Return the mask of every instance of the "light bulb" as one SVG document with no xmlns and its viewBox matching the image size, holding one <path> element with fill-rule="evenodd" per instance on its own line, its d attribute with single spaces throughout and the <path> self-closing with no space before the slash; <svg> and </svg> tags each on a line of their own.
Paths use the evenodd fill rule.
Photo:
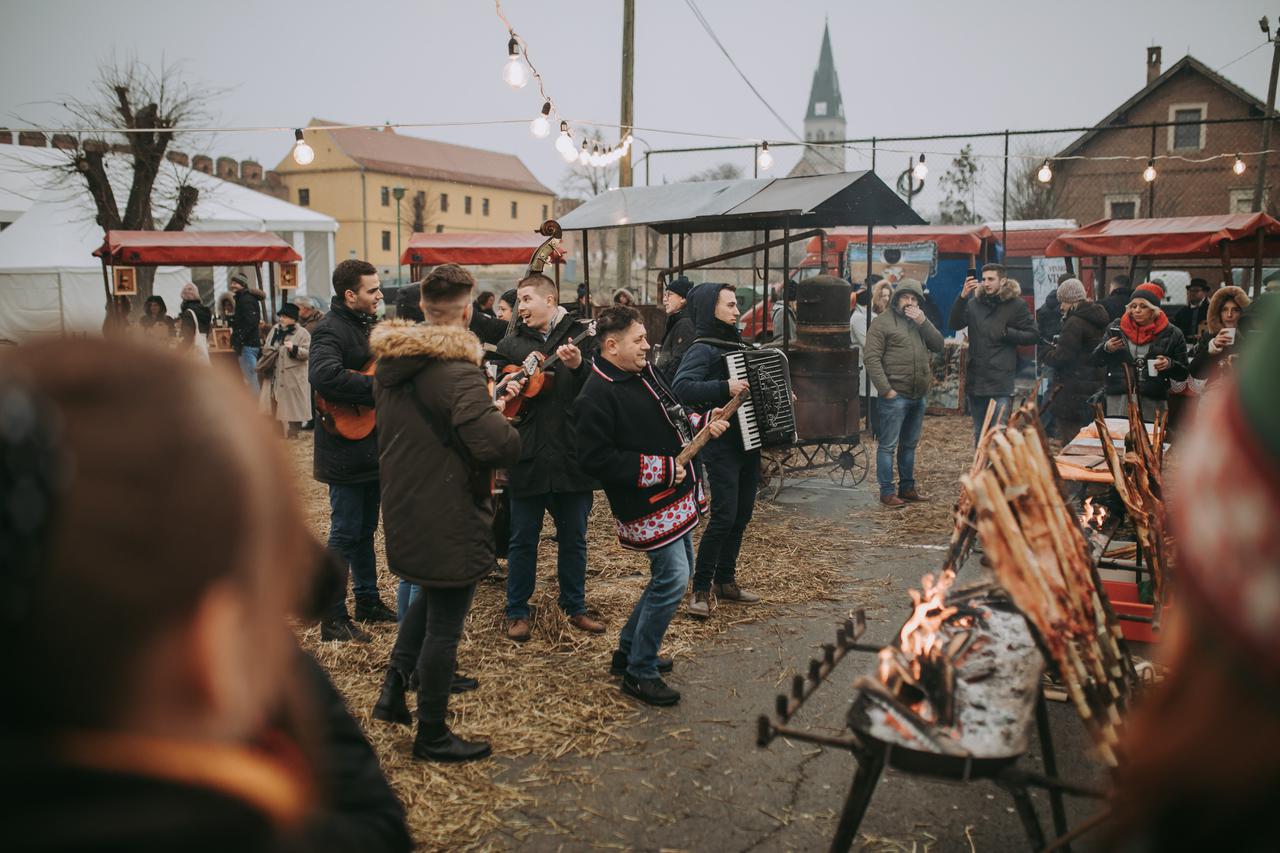
<svg viewBox="0 0 1280 853">
<path fill-rule="evenodd" d="M 925 155 L 921 154 L 917 163 L 913 168 L 912 173 L 913 177 L 917 180 L 922 181 L 927 177 L 928 172 L 928 168 L 925 161 Z"/>
<path fill-rule="evenodd" d="M 603 165 L 603 156 L 597 144 L 593 149 L 589 157 L 589 161 L 591 166 L 598 168 Z"/>
<path fill-rule="evenodd" d="M 767 142 L 762 142 L 762 146 L 757 158 L 757 165 L 761 171 L 766 171 L 770 169 L 774 161 L 773 155 L 770 153 Z"/>
<path fill-rule="evenodd" d="M 537 138 L 544 138 L 549 134 L 550 130 L 549 116 L 551 109 L 551 103 L 548 99 L 544 104 L 540 113 L 530 124 L 531 133 Z"/>
<path fill-rule="evenodd" d="M 567 146 L 561 147 L 557 139 L 557 150 L 567 164 L 572 164 L 578 161 L 578 152 L 574 149 L 571 140 Z"/>
<path fill-rule="evenodd" d="M 527 68 L 520 56 L 518 42 L 514 34 L 508 44 L 508 59 L 503 69 L 502 76 L 504 81 L 512 88 L 517 90 L 523 88 L 528 82 Z"/>
<path fill-rule="evenodd" d="M 1155 181 L 1157 174 L 1153 160 L 1149 160 L 1147 165 L 1142 174 L 1143 180 L 1149 183 Z"/>
<path fill-rule="evenodd" d="M 314 149 L 303 139 L 303 131 L 300 129 L 295 129 L 295 146 L 292 153 L 293 158 L 297 164 L 304 166 L 310 164 L 314 160 L 315 154 Z"/>
<path fill-rule="evenodd" d="M 588 147 L 588 143 L 585 139 L 578 154 L 578 160 L 580 164 L 585 165 L 589 164 L 591 153 Z"/>
<path fill-rule="evenodd" d="M 1246 171 L 1246 165 L 1242 158 L 1237 154 L 1232 167 L 1234 174 L 1241 175 Z"/>
<path fill-rule="evenodd" d="M 1053 174 L 1049 161 L 1046 159 L 1038 171 L 1037 176 L 1038 180 L 1043 183 L 1047 183 L 1052 180 Z"/>
</svg>

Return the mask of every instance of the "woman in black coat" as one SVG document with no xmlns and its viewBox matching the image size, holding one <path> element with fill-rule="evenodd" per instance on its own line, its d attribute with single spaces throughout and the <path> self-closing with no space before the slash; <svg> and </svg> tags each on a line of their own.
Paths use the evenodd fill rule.
<svg viewBox="0 0 1280 853">
<path fill-rule="evenodd" d="M 193 283 L 188 283 L 182 288 L 181 295 L 182 300 L 177 320 L 181 349 L 191 349 L 197 334 L 207 335 L 212 321 L 212 315 L 209 309 L 201 302 L 198 290 Z"/>
<path fill-rule="evenodd" d="M 1087 300 L 1083 284 L 1072 278 L 1058 286 L 1056 302 L 1060 306 L 1062 318 L 1056 341 L 1044 354 L 1044 362 L 1054 369 L 1054 388 L 1050 410 L 1054 416 L 1056 435 L 1064 442 L 1070 441 L 1092 418 L 1087 401 L 1103 387 L 1104 370 L 1093 361 L 1093 355 L 1109 323 L 1109 316 L 1102 305 Z"/>
<path fill-rule="evenodd" d="M 1149 281 L 1134 289 L 1123 316 L 1109 325 L 1102 341 L 1094 351 L 1094 362 L 1105 367 L 1106 414 L 1110 417 L 1125 417 L 1127 413 L 1127 390 L 1126 369 L 1133 370 L 1144 421 L 1153 421 L 1157 412 L 1167 411 L 1171 382 L 1187 380 L 1188 374 L 1186 342 L 1180 330 L 1170 322 L 1159 306 L 1163 298 L 1163 289 Z"/>
<path fill-rule="evenodd" d="M 1241 317 L 1252 301 L 1241 287 L 1224 286 L 1215 292 L 1211 298 L 1206 316 L 1206 332 L 1201 335 L 1191 353 L 1190 364 L 1191 375 L 1200 380 L 1211 381 L 1217 379 L 1239 349 L 1238 328 Z"/>
</svg>

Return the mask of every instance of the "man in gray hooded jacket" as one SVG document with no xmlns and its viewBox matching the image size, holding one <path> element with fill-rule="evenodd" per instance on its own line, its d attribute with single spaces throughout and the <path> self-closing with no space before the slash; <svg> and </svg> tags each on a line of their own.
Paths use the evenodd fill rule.
<svg viewBox="0 0 1280 853">
<path fill-rule="evenodd" d="M 878 439 L 876 470 L 882 506 L 901 509 L 908 502 L 919 502 L 927 499 L 917 490 L 914 475 L 915 450 L 921 435 L 927 393 L 932 381 L 929 351 L 942 353 L 944 345 L 942 335 L 927 318 L 921 307 L 924 291 L 918 281 L 908 278 L 899 282 L 890 298 L 890 309 L 876 316 L 867 331 L 866 370 L 878 393 Z M 894 487 L 894 461 L 896 451 L 899 485 L 896 494 Z"/>
</svg>

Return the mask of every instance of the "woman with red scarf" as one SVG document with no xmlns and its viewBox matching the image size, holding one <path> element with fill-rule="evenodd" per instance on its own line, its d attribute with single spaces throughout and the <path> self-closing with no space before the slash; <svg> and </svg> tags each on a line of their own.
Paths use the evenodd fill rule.
<svg viewBox="0 0 1280 853">
<path fill-rule="evenodd" d="M 1124 417 L 1127 413 L 1127 394 L 1126 369 L 1132 369 L 1144 421 L 1153 421 L 1157 412 L 1167 411 L 1171 381 L 1185 381 L 1188 375 L 1186 342 L 1181 330 L 1171 323 L 1159 306 L 1165 294 L 1161 285 L 1147 282 L 1134 289 L 1123 315 L 1108 326 L 1101 342 L 1094 352 L 1094 361 L 1106 367 L 1105 391 L 1107 417 Z"/>
</svg>

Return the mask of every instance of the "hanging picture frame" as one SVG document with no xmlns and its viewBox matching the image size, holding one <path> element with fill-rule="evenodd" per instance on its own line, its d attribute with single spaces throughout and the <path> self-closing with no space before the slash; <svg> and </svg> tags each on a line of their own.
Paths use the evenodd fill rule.
<svg viewBox="0 0 1280 853">
<path fill-rule="evenodd" d="M 292 290 L 297 289 L 298 271 L 296 262 L 286 262 L 279 264 L 279 285 L 281 290 Z"/>
<path fill-rule="evenodd" d="M 114 296 L 136 296 L 138 292 L 137 283 L 137 272 L 136 268 L 124 266 L 114 266 L 112 283 Z"/>
</svg>

